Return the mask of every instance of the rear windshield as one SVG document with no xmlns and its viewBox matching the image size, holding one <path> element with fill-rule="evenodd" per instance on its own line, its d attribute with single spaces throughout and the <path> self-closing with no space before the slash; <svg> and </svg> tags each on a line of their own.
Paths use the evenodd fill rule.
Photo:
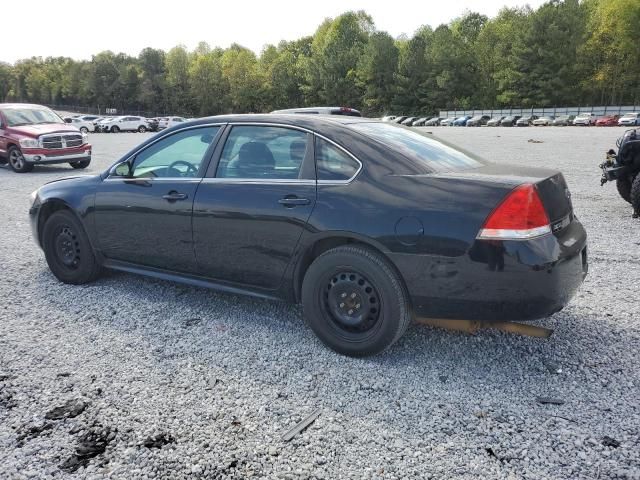
<svg viewBox="0 0 640 480">
<path fill-rule="evenodd" d="M 483 165 L 483 161 L 431 137 L 403 127 L 382 123 L 353 123 L 350 127 L 382 143 L 408 158 L 424 165 L 433 172 L 443 172 L 456 171 L 477 168 Z"/>
</svg>

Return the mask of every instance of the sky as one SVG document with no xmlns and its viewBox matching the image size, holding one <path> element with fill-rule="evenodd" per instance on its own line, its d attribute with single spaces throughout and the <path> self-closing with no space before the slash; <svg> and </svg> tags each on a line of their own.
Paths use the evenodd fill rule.
<svg viewBox="0 0 640 480">
<path fill-rule="evenodd" d="M 50 0 L 29 0 L 18 21 L 3 22 L 3 41 L 0 47 L 0 61 L 13 63 L 17 60 L 34 56 L 67 56 L 76 59 L 90 59 L 92 55 L 105 49 L 137 56 L 142 49 L 148 46 L 167 50 L 181 43 L 191 50 L 201 41 L 224 48 L 235 42 L 259 53 L 266 44 L 276 44 L 281 40 L 293 40 L 312 34 L 323 20 L 350 10 L 364 10 L 371 15 L 378 30 L 383 30 L 395 37 L 405 34 L 411 36 L 422 24 L 436 27 L 461 15 L 467 10 L 476 11 L 491 17 L 496 15 L 501 8 L 528 5 L 536 9 L 544 0 L 383 0 L 282 0 L 260 1 L 237 0 L 217 2 L 210 0 L 154 0 L 150 1 L 120 0 L 77 2 L 58 2 Z"/>
</svg>

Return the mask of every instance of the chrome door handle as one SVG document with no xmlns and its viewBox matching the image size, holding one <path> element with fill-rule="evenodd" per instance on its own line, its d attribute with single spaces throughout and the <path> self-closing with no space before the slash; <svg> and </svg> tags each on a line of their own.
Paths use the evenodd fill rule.
<svg viewBox="0 0 640 480">
<path fill-rule="evenodd" d="M 290 197 L 285 197 L 277 201 L 281 204 L 290 207 L 294 206 L 307 205 L 310 203 L 310 200 L 306 198 Z"/>
</svg>

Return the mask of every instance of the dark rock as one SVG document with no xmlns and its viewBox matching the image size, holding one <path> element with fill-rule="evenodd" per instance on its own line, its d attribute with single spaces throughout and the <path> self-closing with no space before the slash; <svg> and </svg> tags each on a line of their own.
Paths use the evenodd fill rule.
<svg viewBox="0 0 640 480">
<path fill-rule="evenodd" d="M 548 397 L 537 397 L 536 400 L 538 403 L 543 404 L 562 405 L 565 403 L 564 400 Z"/>
<path fill-rule="evenodd" d="M 609 447 L 618 448 L 621 444 L 620 442 L 613 438 L 608 436 L 604 436 L 602 440 L 602 445 L 605 446 Z"/>
<path fill-rule="evenodd" d="M 84 411 L 87 406 L 85 402 L 79 399 L 74 399 L 69 401 L 62 406 L 56 407 L 51 410 L 45 414 L 45 419 L 58 420 L 65 418 L 73 418 L 79 415 Z"/>
<path fill-rule="evenodd" d="M 69 372 L 61 372 L 57 374 L 56 377 L 70 377 L 71 375 L 71 373 Z"/>
<path fill-rule="evenodd" d="M 25 444 L 25 440 L 29 440 L 35 438 L 39 436 L 44 432 L 53 429 L 53 423 L 45 423 L 41 425 L 35 425 L 30 427 L 18 435 L 17 438 L 18 446 L 21 447 Z"/>
<path fill-rule="evenodd" d="M 440 381 L 444 383 L 445 382 L 447 381 L 448 377 L 445 375 L 439 375 L 439 377 L 438 377 Z"/>
<path fill-rule="evenodd" d="M 104 453 L 110 441 L 112 431 L 108 428 L 103 428 L 99 426 L 94 430 L 89 432 L 82 437 L 75 449 L 75 453 L 62 463 L 59 468 L 64 471 L 71 473 L 76 471 L 78 468 L 87 466 L 90 459 Z"/>
<path fill-rule="evenodd" d="M 190 327 L 195 326 L 201 323 L 202 320 L 199 318 L 189 318 L 191 319 L 186 319 L 183 323 L 184 326 L 186 327 Z"/>
<path fill-rule="evenodd" d="M 149 436 L 144 440 L 143 445 L 148 448 L 162 448 L 162 446 L 175 442 L 175 439 L 169 434 L 162 433 L 155 436 Z"/>
</svg>

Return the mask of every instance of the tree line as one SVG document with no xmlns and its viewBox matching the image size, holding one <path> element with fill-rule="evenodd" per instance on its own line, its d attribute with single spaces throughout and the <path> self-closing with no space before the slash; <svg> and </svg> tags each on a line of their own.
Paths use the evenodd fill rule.
<svg viewBox="0 0 640 480">
<path fill-rule="evenodd" d="M 266 46 L 259 55 L 236 43 L 226 49 L 212 48 L 203 41 L 192 52 L 179 45 L 168 51 L 146 47 L 137 57 L 109 51 L 100 52 L 87 61 L 63 57 L 34 57 L 11 64 L 0 62 L 0 101 L 20 101 L 60 105 L 73 105 L 201 116 L 231 112 L 266 112 L 280 108 L 317 105 L 354 106 L 370 116 L 389 113 L 426 115 L 444 109 L 640 104 L 640 53 L 637 47 L 637 30 L 640 25 L 640 2 L 636 0 L 550 0 L 538 8 L 503 8 L 493 19 L 472 11 L 434 29 L 425 25 L 411 37 L 396 38 L 376 29 L 373 20 L 365 11 L 351 12 L 323 21 L 312 36 Z"/>
</svg>

